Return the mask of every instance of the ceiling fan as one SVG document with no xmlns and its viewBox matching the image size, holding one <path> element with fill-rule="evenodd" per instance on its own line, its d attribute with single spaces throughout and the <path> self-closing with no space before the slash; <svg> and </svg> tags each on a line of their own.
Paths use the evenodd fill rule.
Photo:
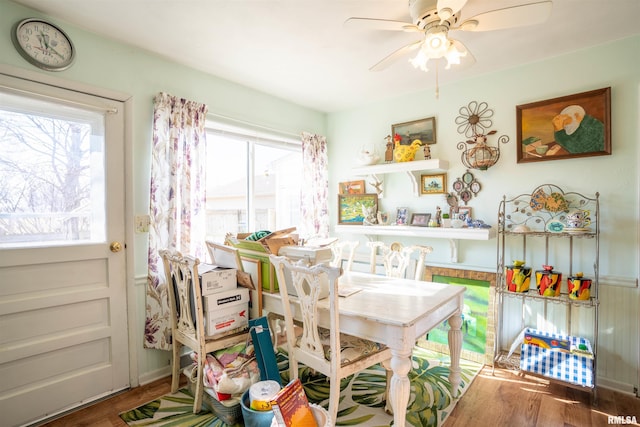
<svg viewBox="0 0 640 427">
<path fill-rule="evenodd" d="M 542 23 L 548 19 L 551 13 L 552 1 L 542 1 L 488 11 L 461 21 L 461 11 L 468 0 L 409 0 L 409 10 L 413 23 L 392 20 L 352 17 L 344 23 L 351 27 L 359 27 L 368 29 L 424 33 L 421 39 L 399 48 L 370 68 L 371 71 L 381 71 L 403 56 L 418 49 L 417 55 L 409 61 L 417 68 L 428 71 L 427 65 L 430 60 L 447 60 L 446 70 L 454 64 L 460 64 L 462 58 L 467 57 L 466 61 L 471 62 L 475 60 L 463 43 L 449 37 L 449 31 L 490 31 Z"/>
</svg>

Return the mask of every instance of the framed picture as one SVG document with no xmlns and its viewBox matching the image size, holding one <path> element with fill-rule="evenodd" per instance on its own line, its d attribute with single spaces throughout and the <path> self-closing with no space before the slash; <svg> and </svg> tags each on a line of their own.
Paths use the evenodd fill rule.
<svg viewBox="0 0 640 427">
<path fill-rule="evenodd" d="M 377 214 L 378 225 L 389 225 L 390 219 L 389 220 L 389 215 L 387 212 L 383 212 L 379 211 Z"/>
<path fill-rule="evenodd" d="M 408 215 L 408 208 L 404 207 L 399 207 L 401 208 L 397 208 L 396 221 L 396 225 L 407 225 L 409 220 Z"/>
<path fill-rule="evenodd" d="M 446 174 L 434 174 L 432 175 L 421 175 L 420 194 L 444 194 L 446 190 Z"/>
<path fill-rule="evenodd" d="M 470 207 L 465 206 L 462 206 L 458 207 L 458 219 L 465 220 L 465 222 L 467 218 L 472 218 L 472 208 Z"/>
<path fill-rule="evenodd" d="M 410 225 L 415 226 L 427 227 L 431 218 L 431 214 L 429 213 L 413 213 L 411 217 L 411 220 Z"/>
<path fill-rule="evenodd" d="M 362 225 L 365 217 L 365 211 L 370 211 L 375 216 L 377 212 L 378 197 L 377 194 L 342 194 L 338 196 L 338 224 L 351 225 Z"/>
<path fill-rule="evenodd" d="M 365 194 L 365 180 L 359 180 L 355 181 L 339 182 L 339 194 Z"/>
<path fill-rule="evenodd" d="M 392 134 L 394 137 L 398 135 L 402 145 L 410 145 L 413 141 L 418 140 L 420 141 L 422 145 L 427 144 L 431 145 L 436 143 L 436 130 L 435 117 L 428 118 L 407 122 L 392 125 Z"/>
<path fill-rule="evenodd" d="M 611 87 L 602 89 L 516 106 L 517 130 L 517 162 L 521 163 L 605 155 L 611 155 L 611 94 Z"/>
<path fill-rule="evenodd" d="M 250 290 L 251 301 L 250 318 L 257 318 L 262 316 L 262 292 L 263 288 L 262 273 L 262 266 L 260 260 L 244 257 L 241 256 L 242 267 L 244 271 L 250 276 L 255 289 Z"/>
</svg>

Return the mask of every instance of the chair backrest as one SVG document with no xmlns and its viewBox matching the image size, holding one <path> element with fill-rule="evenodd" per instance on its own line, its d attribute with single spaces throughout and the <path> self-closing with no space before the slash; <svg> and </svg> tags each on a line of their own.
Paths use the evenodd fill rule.
<svg viewBox="0 0 640 427">
<path fill-rule="evenodd" d="M 330 264 L 333 268 L 334 267 L 342 268 L 343 262 L 346 258 L 347 263 L 345 271 L 351 271 L 352 269 L 356 249 L 360 243 L 359 241 L 335 241 L 331 246 L 333 258 Z"/>
<path fill-rule="evenodd" d="M 234 268 L 238 271 L 243 271 L 243 266 L 238 249 L 231 246 L 220 244 L 207 240 L 205 243 L 208 250 L 212 265 L 213 264 L 227 268 Z"/>
<path fill-rule="evenodd" d="M 422 280 L 424 272 L 426 255 L 432 252 L 432 247 L 428 246 L 415 245 L 404 247 L 401 243 L 395 242 L 388 246 L 382 242 L 376 241 L 367 243 L 370 248 L 370 272 L 376 274 L 377 258 L 377 253 L 379 248 L 382 255 L 385 276 L 403 278 L 407 276 L 407 269 L 411 262 L 413 253 L 417 252 L 418 254 L 415 266 L 415 270 L 412 278 L 416 280 Z"/>
<path fill-rule="evenodd" d="M 325 356 L 324 347 L 318 329 L 318 302 L 320 298 L 320 288 L 328 283 L 329 288 L 330 322 L 330 335 L 329 342 L 331 355 L 340 355 L 340 347 L 338 293 L 338 279 L 342 273 L 341 269 L 321 264 L 311 266 L 307 266 L 302 263 L 294 263 L 285 257 L 270 255 L 270 260 L 275 269 L 279 284 L 279 288 L 285 314 L 286 333 L 290 351 L 294 350 L 298 360 L 312 368 L 325 370 L 328 362 Z M 299 303 L 299 317 L 302 322 L 302 335 L 296 341 L 293 314 L 290 303 L 289 287 L 294 287 Z M 290 280 L 285 279 L 290 276 Z"/>
<path fill-rule="evenodd" d="M 201 290 L 199 281 L 198 270 L 199 260 L 190 256 L 184 256 L 179 252 L 174 252 L 162 249 L 159 253 L 163 261 L 172 317 L 172 330 L 174 339 L 177 339 L 194 349 L 198 348 L 200 342 L 204 342 L 205 332 Z"/>
</svg>

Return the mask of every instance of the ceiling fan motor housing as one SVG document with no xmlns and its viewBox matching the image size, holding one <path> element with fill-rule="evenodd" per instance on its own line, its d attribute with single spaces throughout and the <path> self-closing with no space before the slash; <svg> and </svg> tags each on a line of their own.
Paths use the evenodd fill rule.
<svg viewBox="0 0 640 427">
<path fill-rule="evenodd" d="M 424 30 L 433 23 L 440 23 L 440 18 L 438 15 L 437 4 L 437 0 L 409 0 L 409 10 L 413 23 L 420 29 Z M 440 25 L 445 25 L 449 28 L 459 21 L 460 12 L 458 11 L 449 18 L 444 20 Z"/>
</svg>

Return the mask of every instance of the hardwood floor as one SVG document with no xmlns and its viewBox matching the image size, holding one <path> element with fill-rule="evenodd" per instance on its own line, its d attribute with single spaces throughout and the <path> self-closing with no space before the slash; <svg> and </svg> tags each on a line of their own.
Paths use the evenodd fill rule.
<svg viewBox="0 0 640 427">
<path fill-rule="evenodd" d="M 116 426 L 121 427 L 127 427 L 127 424 L 118 416 L 121 412 L 129 410 L 155 399 L 170 392 L 171 386 L 171 377 L 169 376 L 148 384 L 138 387 L 132 389 L 73 412 L 62 417 L 40 425 L 48 427 L 112 427 Z M 187 378 L 182 376 L 181 384 L 186 385 Z"/>
<path fill-rule="evenodd" d="M 640 422 L 640 399 L 633 396 L 600 388 L 598 392 L 598 404 L 592 408 L 590 401 L 590 393 L 563 386 L 530 376 L 520 376 L 509 370 L 497 369 L 493 376 L 491 366 L 485 366 L 445 422 L 443 427 L 493 426 L 543 427 L 566 426 L 584 427 L 609 425 L 608 416 L 634 416 Z M 170 376 L 147 385 L 136 388 L 72 413 L 43 425 L 47 427 L 72 427 L 81 426 L 102 427 L 127 427 L 118 414 L 169 392 L 170 388 Z"/>
<path fill-rule="evenodd" d="M 634 416 L 640 422 L 640 399 L 634 396 L 602 388 L 598 389 L 596 406 L 591 406 L 591 393 L 544 380 L 537 377 L 526 375 L 522 376 L 513 371 L 498 368 L 493 375 L 491 366 L 485 366 L 444 423 L 444 427 L 493 426 L 544 427 L 567 426 L 584 427 L 609 425 L 608 416 Z"/>
</svg>

